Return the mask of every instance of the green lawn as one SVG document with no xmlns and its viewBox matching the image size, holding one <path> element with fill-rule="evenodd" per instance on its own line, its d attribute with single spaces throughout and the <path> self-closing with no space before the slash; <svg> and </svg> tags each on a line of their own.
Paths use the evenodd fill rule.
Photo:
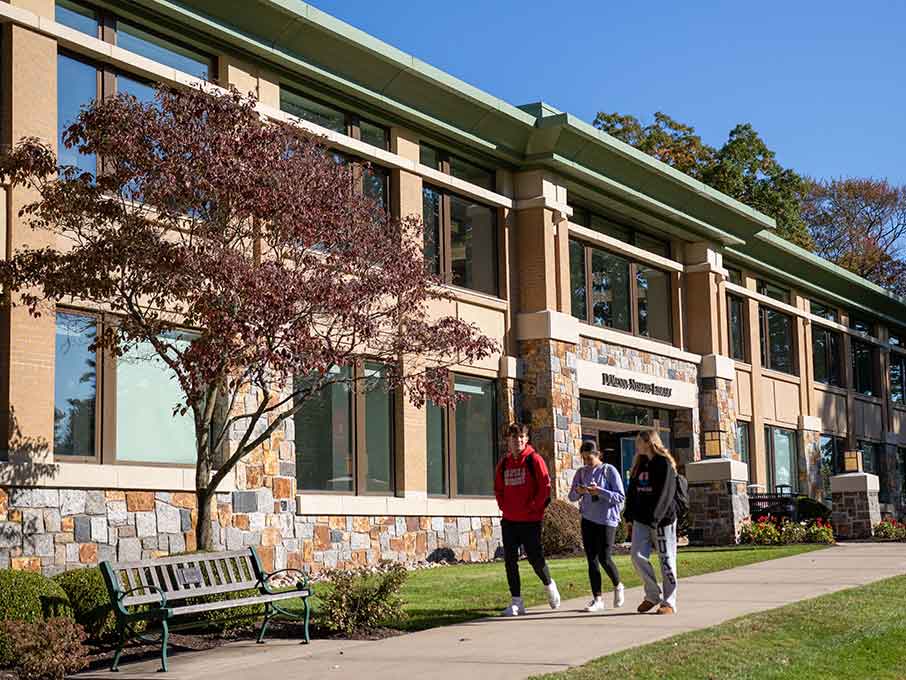
<svg viewBox="0 0 906 680">
<path fill-rule="evenodd" d="M 680 635 L 605 657 L 568 671 L 538 677 L 548 680 L 587 680 L 610 677 L 622 680 L 647 679 L 691 680 L 708 679 L 732 680 L 757 679 L 811 680 L 815 678 L 891 680 L 906 678 L 906 617 L 901 606 L 906 599 L 906 575 L 760 613 L 744 616 L 714 627 Z"/>
<path fill-rule="evenodd" d="M 408 619 L 399 626 L 406 630 L 419 630 L 498 614 L 509 601 L 503 563 L 493 563 L 454 565 L 413 572 L 403 588 L 402 594 Z M 678 556 L 678 570 L 680 578 L 711 572 L 815 550 L 825 546 L 803 545 L 783 546 L 681 549 Z M 563 599 L 590 596 L 585 558 L 550 559 L 551 572 Z M 522 561 L 523 596 L 528 606 L 547 601 L 542 586 L 527 563 Z M 627 555 L 619 555 L 615 559 L 625 586 L 632 587 L 640 584 Z M 314 588 L 315 594 L 326 586 L 317 583 Z M 313 604 L 316 613 L 319 604 L 315 596 Z M 609 580 L 604 576 L 605 588 L 610 589 Z M 628 602 L 627 606 L 635 607 L 637 603 Z"/>
</svg>

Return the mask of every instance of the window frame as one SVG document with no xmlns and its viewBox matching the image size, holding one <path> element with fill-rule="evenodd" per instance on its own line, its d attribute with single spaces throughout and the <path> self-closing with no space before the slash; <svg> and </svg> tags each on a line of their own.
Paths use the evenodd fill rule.
<svg viewBox="0 0 906 680">
<path fill-rule="evenodd" d="M 800 376 L 800 368 L 798 360 L 798 346 L 799 340 L 796 325 L 796 319 L 792 315 L 768 305 L 760 303 L 758 308 L 759 314 L 759 325 L 761 352 L 761 365 L 763 369 L 797 377 Z M 790 371 L 772 366 L 772 354 L 770 346 L 769 319 L 769 313 L 779 314 L 789 322 L 791 339 L 790 350 Z"/>
<path fill-rule="evenodd" d="M 441 450 L 446 483 L 446 492 L 441 494 L 428 492 L 427 497 L 438 499 L 488 499 L 494 496 L 493 489 L 488 495 L 461 494 L 457 492 L 458 482 L 456 448 L 457 441 L 455 409 L 451 406 L 442 407 L 434 406 L 441 411 L 443 430 L 443 437 Z M 459 372 L 451 372 L 448 378 L 450 389 L 454 390 L 457 376 L 472 379 L 486 380 L 494 386 L 494 396 L 491 419 L 494 424 L 493 451 L 494 470 L 492 474 L 492 480 L 496 471 L 496 467 L 501 457 L 501 450 L 499 432 L 499 420 L 500 410 L 498 402 L 499 394 L 499 379 Z M 428 448 L 427 433 L 426 427 L 426 457 Z M 427 458 L 426 460 L 426 487 L 427 485 Z"/>
<path fill-rule="evenodd" d="M 324 99 L 310 94 L 304 90 L 293 85 L 280 82 L 279 87 L 281 95 L 284 90 L 288 93 L 309 100 L 314 103 L 332 109 L 343 116 L 346 136 L 363 142 L 361 130 L 362 121 L 383 130 L 385 135 L 384 145 L 375 147 L 385 150 L 390 150 L 390 134 L 389 127 L 347 109 L 338 106 Z M 281 105 L 280 110 L 285 113 L 296 116 L 292 112 L 285 110 Z M 295 117 L 306 120 L 299 116 Z"/>
<path fill-rule="evenodd" d="M 399 438 L 396 430 L 400 417 L 396 389 L 387 390 L 388 398 L 391 404 L 389 429 L 390 437 L 390 482 L 388 491 L 367 491 L 368 461 L 366 426 L 367 419 L 366 400 L 369 390 L 365 390 L 365 363 L 380 363 L 366 355 L 356 359 L 350 367 L 352 375 L 349 379 L 352 392 L 351 398 L 350 431 L 352 442 L 352 490 L 320 489 L 302 488 L 300 477 L 296 471 L 297 494 L 310 495 L 340 495 L 352 497 L 368 496 L 377 497 L 393 497 L 397 494 L 398 478 L 397 462 Z M 296 438 L 303 434 L 302 428 L 296 426 L 293 442 L 296 449 L 296 466 L 300 450 L 305 451 L 296 442 Z"/>
<path fill-rule="evenodd" d="M 498 211 L 495 207 L 424 182 L 422 191 L 422 202 L 423 222 L 425 222 L 424 207 L 424 194 L 426 190 L 434 192 L 439 197 L 438 204 L 438 241 L 436 247 L 438 266 L 437 275 L 444 284 L 475 293 L 499 298 L 501 289 L 500 234 L 500 223 Z M 477 288 L 472 288 L 453 282 L 452 235 L 452 201 L 453 197 L 469 203 L 473 203 L 490 210 L 492 218 L 493 253 L 492 260 L 494 267 L 493 277 L 494 285 L 493 292 L 484 291 Z"/>
<path fill-rule="evenodd" d="M 652 264 L 638 261 L 624 254 L 594 245 L 571 235 L 568 241 L 580 244 L 583 250 L 585 305 L 585 318 L 577 316 L 572 312 L 572 289 L 570 293 L 570 315 L 582 322 L 633 337 L 639 337 L 674 347 L 674 314 L 673 283 L 671 273 Z M 625 260 L 628 264 L 629 304 L 629 329 L 625 330 L 613 326 L 599 325 L 594 322 L 594 307 L 591 299 L 592 261 L 594 250 Z M 663 274 L 667 284 L 668 315 L 667 320 L 669 339 L 663 339 L 639 333 L 640 322 L 639 307 L 638 273 L 640 267 L 644 269 L 655 269 Z"/>
<path fill-rule="evenodd" d="M 844 338 L 842 333 L 829 327 L 818 324 L 813 324 L 812 329 L 812 344 L 813 366 L 812 377 L 814 381 L 819 384 L 844 389 L 846 389 L 846 376 L 845 365 L 843 362 L 843 356 L 845 351 Z M 815 345 L 817 333 L 825 334 L 827 338 L 836 337 L 839 353 L 835 362 L 831 348 L 831 343 L 826 341 L 824 349 L 826 367 L 837 366 L 839 371 L 837 378 L 837 382 L 819 379 L 817 375 L 817 363 L 815 360 Z"/>
<path fill-rule="evenodd" d="M 428 142 L 419 141 L 419 150 L 420 154 L 419 163 L 421 163 L 421 155 L 422 149 L 428 149 L 435 154 L 437 158 L 437 162 L 433 169 L 471 184 L 496 193 L 496 172 L 481 165 Z M 455 160 L 471 166 L 480 171 L 487 173 L 488 177 L 488 185 L 478 184 L 453 174 L 453 167 Z M 433 167 L 431 165 L 424 164 L 428 167 Z"/>
<path fill-rule="evenodd" d="M 888 380 L 890 387 L 888 396 L 888 400 L 893 404 L 902 407 L 906 407 L 906 354 L 895 351 L 891 351 L 889 355 L 888 374 Z M 894 399 L 894 390 L 893 369 L 895 363 L 900 366 L 900 381 L 899 389 L 900 399 Z"/>
<path fill-rule="evenodd" d="M 840 314 L 838 309 L 832 305 L 828 304 L 816 299 L 810 297 L 809 302 L 809 310 L 811 315 L 836 323 L 839 323 L 840 319 Z M 819 313 L 822 309 L 825 313 Z"/>
<path fill-rule="evenodd" d="M 595 218 L 610 223 L 615 227 L 625 231 L 627 235 L 626 243 L 666 259 L 672 259 L 672 245 L 670 240 L 659 237 L 635 226 L 624 223 L 608 215 L 597 212 L 580 205 L 568 204 L 573 211 L 573 214 L 569 221 L 575 224 L 612 237 L 622 241 L 624 240 L 597 229 L 592 225 Z M 665 247 L 663 252 L 654 251 L 639 244 L 639 235 Z"/>
<path fill-rule="evenodd" d="M 776 493 L 777 488 L 776 477 L 776 448 L 774 442 L 774 431 L 783 431 L 794 435 L 792 439 L 794 447 L 791 475 L 791 494 L 796 495 L 799 490 L 799 438 L 798 431 L 784 427 L 766 424 L 764 427 L 765 436 L 767 477 L 769 492 Z"/>
<path fill-rule="evenodd" d="M 734 434 L 737 453 L 741 461 L 745 463 L 747 467 L 747 482 L 751 483 L 753 478 L 753 466 L 754 458 L 752 448 L 752 422 L 747 420 L 737 419 L 736 424 L 736 428 Z M 740 438 L 740 431 L 745 432 L 746 450 L 746 460 L 743 461 L 739 448 Z"/>
<path fill-rule="evenodd" d="M 727 333 L 728 345 L 727 349 L 729 354 L 732 359 L 746 363 L 751 363 L 751 355 L 749 334 L 747 331 L 749 326 L 748 319 L 749 314 L 748 311 L 749 306 L 746 298 L 732 293 L 727 293 Z M 733 303 L 738 303 L 740 306 L 741 341 L 743 345 L 739 348 L 741 356 L 734 355 L 733 328 L 733 315 L 731 311 Z"/>
<path fill-rule="evenodd" d="M 850 358 L 852 374 L 852 381 L 851 390 L 860 396 L 872 398 L 880 398 L 878 374 L 879 368 L 879 352 L 877 347 L 871 343 L 852 337 L 850 343 Z M 869 359 L 870 393 L 865 391 L 859 381 L 859 373 L 857 370 L 857 350 L 864 349 L 868 351 Z"/>
</svg>

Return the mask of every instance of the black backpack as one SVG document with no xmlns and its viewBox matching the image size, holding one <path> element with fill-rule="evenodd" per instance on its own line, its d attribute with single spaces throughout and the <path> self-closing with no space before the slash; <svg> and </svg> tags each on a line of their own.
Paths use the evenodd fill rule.
<svg viewBox="0 0 906 680">
<path fill-rule="evenodd" d="M 687 519 L 689 506 L 688 487 L 688 482 L 684 476 L 677 474 L 674 501 L 677 523 L 678 526 L 684 525 Z"/>
</svg>

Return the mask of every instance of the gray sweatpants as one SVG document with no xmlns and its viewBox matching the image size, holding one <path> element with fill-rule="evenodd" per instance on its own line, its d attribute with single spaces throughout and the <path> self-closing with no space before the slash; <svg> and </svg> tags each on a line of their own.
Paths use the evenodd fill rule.
<svg viewBox="0 0 906 680">
<path fill-rule="evenodd" d="M 676 611 L 677 585 L 677 567 L 676 562 L 677 546 L 676 523 L 667 526 L 655 528 L 639 523 L 632 523 L 631 557 L 634 568 L 642 580 L 647 600 L 654 603 L 670 605 Z M 663 587 L 659 587 L 650 558 L 652 547 L 657 549 L 661 570 Z"/>
</svg>

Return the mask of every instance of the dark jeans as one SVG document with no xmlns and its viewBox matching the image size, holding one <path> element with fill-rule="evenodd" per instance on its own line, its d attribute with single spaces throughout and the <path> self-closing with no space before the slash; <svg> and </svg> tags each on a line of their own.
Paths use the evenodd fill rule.
<svg viewBox="0 0 906 680">
<path fill-rule="evenodd" d="M 516 597 L 521 597 L 521 583 L 518 565 L 519 547 L 523 546 L 529 562 L 544 585 L 549 585 L 551 581 L 550 574 L 543 553 L 541 541 L 542 522 L 514 522 L 502 519 L 501 525 L 506 573 L 511 596 Z"/>
<path fill-rule="evenodd" d="M 588 563 L 589 579 L 593 595 L 597 596 L 601 595 L 602 581 L 598 565 L 600 563 L 615 587 L 621 582 L 618 570 L 612 558 L 612 554 L 617 528 L 595 523 L 583 518 L 581 522 L 581 529 L 584 549 Z"/>
</svg>

